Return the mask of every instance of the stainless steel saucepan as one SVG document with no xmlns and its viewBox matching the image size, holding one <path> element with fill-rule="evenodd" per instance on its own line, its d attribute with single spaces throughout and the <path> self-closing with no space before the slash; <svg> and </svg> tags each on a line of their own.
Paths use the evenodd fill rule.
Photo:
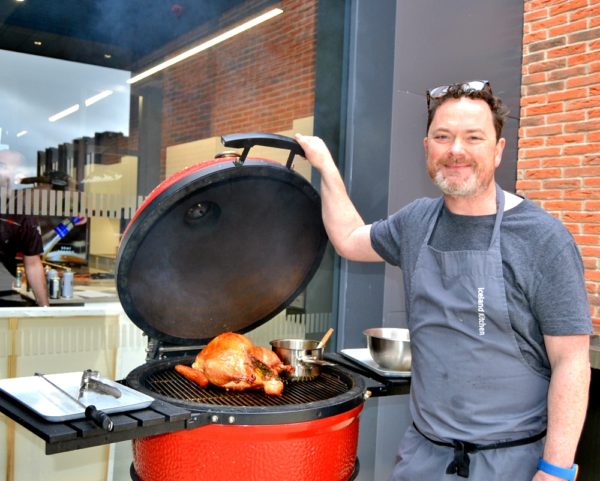
<svg viewBox="0 0 600 481">
<path fill-rule="evenodd" d="M 324 347 L 318 347 L 321 342 L 317 340 L 299 339 L 278 339 L 270 342 L 272 349 L 285 364 L 289 364 L 295 368 L 294 373 L 288 376 L 291 379 L 311 379 L 320 375 L 320 370 L 321 366 L 332 366 L 336 365 L 323 359 Z"/>
</svg>

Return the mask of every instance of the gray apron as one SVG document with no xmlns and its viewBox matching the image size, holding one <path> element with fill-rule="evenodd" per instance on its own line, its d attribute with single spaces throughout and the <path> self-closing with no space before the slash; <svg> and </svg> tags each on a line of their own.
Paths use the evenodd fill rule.
<svg viewBox="0 0 600 481">
<path fill-rule="evenodd" d="M 497 212 L 491 241 L 488 251 L 460 251 L 442 252 L 430 247 L 429 242 L 444 202 L 440 199 L 438 216 L 434 216 L 420 250 L 412 280 L 409 323 L 412 353 L 412 373 L 410 407 L 414 425 L 408 431 L 400 446 L 399 461 L 392 477 L 392 481 L 420 481 L 451 480 L 462 474 L 445 474 L 457 460 L 457 449 L 465 443 L 472 443 L 481 447 L 526 442 L 518 446 L 479 450 L 467 456 L 467 475 L 471 481 L 531 481 L 543 444 L 543 431 L 546 427 L 548 379 L 534 371 L 523 358 L 510 323 L 505 292 L 500 244 L 500 229 L 504 207 L 504 193 L 496 186 Z"/>
</svg>

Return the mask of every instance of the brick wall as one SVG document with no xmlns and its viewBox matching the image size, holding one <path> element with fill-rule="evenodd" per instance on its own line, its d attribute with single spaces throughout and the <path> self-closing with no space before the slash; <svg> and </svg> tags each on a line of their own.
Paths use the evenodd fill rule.
<svg viewBox="0 0 600 481">
<path fill-rule="evenodd" d="M 521 106 L 521 120 L 519 134 L 519 159 L 517 169 L 517 191 L 540 205 L 563 222 L 576 239 L 583 257 L 586 271 L 586 281 L 595 328 L 600 330 L 600 0 L 525 0 L 524 5 L 524 27 Z"/>
<path fill-rule="evenodd" d="M 162 159 L 164 165 L 166 147 L 228 133 L 250 131 L 274 132 L 291 129 L 293 120 L 313 115 L 314 107 L 316 0 L 283 0 L 274 6 L 282 8 L 284 13 L 267 22 L 168 69 L 163 76 Z M 252 2 L 247 2 L 242 8 L 252 7 Z"/>
</svg>

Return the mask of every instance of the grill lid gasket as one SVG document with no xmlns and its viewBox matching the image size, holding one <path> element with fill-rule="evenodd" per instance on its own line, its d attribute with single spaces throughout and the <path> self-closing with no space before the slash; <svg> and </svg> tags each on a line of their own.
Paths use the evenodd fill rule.
<svg viewBox="0 0 600 481">
<path fill-rule="evenodd" d="M 294 381 L 286 382 L 282 396 L 269 396 L 260 390 L 230 391 L 212 386 L 203 389 L 174 371 L 175 364 L 191 365 L 195 357 L 185 358 L 156 360 L 140 366 L 127 375 L 126 384 L 134 389 L 171 404 L 188 409 L 198 416 L 208 416 L 209 422 L 220 424 L 241 424 L 252 425 L 283 424 L 308 421 L 331 416 L 345 412 L 363 403 L 366 397 L 365 385 L 362 378 L 341 367 L 323 367 L 320 377 L 310 381 Z M 185 395 L 191 394 L 197 397 L 196 401 L 183 399 L 165 394 L 179 392 Z"/>
</svg>

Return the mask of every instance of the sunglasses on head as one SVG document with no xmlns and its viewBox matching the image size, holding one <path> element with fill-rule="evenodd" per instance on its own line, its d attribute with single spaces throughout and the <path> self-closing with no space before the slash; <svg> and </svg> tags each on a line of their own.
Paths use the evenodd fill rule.
<svg viewBox="0 0 600 481">
<path fill-rule="evenodd" d="M 429 110 L 431 99 L 436 99 L 441 98 L 447 94 L 452 87 L 457 90 L 459 89 L 466 93 L 483 91 L 485 90 L 492 94 L 490 82 L 486 80 L 474 80 L 467 82 L 448 85 L 440 86 L 427 90 L 427 107 Z"/>
</svg>

